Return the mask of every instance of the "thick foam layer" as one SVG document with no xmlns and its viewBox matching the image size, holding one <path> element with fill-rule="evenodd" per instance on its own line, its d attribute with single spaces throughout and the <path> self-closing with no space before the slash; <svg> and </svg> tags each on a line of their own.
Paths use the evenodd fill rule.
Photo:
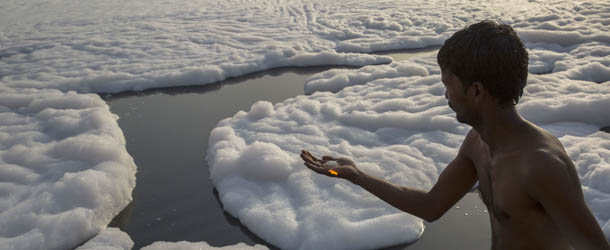
<svg viewBox="0 0 610 250">
<path fill-rule="evenodd" d="M 0 244 L 7 249 L 70 249 L 96 234 L 108 224 L 131 200 L 131 192 L 135 185 L 135 163 L 126 150 L 124 136 L 116 122 L 117 117 L 110 113 L 106 104 L 95 94 L 64 93 L 57 90 L 13 89 L 0 86 L 0 196 Z"/>
<path fill-rule="evenodd" d="M 574 142 L 571 156 L 578 160 L 586 197 L 608 236 L 607 190 L 604 186 L 608 165 L 604 135 L 578 130 L 587 123 L 596 128 L 610 125 L 602 110 L 608 106 L 607 85 L 610 78 L 608 2 L 600 1 L 577 2 L 495 1 L 476 1 L 455 3 L 444 1 L 412 1 L 399 3 L 373 0 L 351 2 L 320 0 L 296 1 L 212 1 L 208 0 L 148 1 L 5 0 L 0 5 L 0 169 L 0 245 L 18 249 L 64 249 L 73 247 L 97 233 L 129 202 L 134 184 L 135 165 L 125 150 L 124 139 L 116 121 L 98 97 L 73 93 L 110 92 L 188 85 L 201 85 L 266 69 L 285 66 L 386 64 L 392 61 L 387 57 L 360 53 L 365 52 L 438 46 L 456 30 L 482 19 L 498 19 L 514 26 L 526 43 L 531 55 L 530 72 L 542 76 L 532 76 L 520 110 L 526 117 L 546 127 L 575 121 L 579 126 L 567 126 L 566 135 L 580 131 L 576 137 L 561 137 L 565 144 Z M 290 180 L 304 174 L 294 154 L 305 146 L 317 153 L 338 153 L 356 158 L 365 169 L 400 183 L 411 184 L 424 188 L 430 185 L 453 154 L 467 128 L 456 123 L 449 109 L 445 108 L 434 59 L 430 58 L 403 64 L 391 64 L 354 71 L 330 71 L 311 78 L 306 87 L 308 94 L 328 89 L 338 94 L 320 93 L 288 100 L 282 105 L 257 104 L 250 113 L 240 113 L 232 120 L 225 121 L 213 134 L 215 151 L 210 152 L 216 182 L 230 208 L 233 214 L 252 206 L 240 219 L 256 233 L 281 246 L 313 246 L 330 236 L 318 235 L 317 228 L 332 228 L 338 237 L 355 237 L 373 246 L 382 246 L 416 239 L 422 229 L 421 222 L 403 214 L 397 219 L 385 216 L 396 212 L 368 197 L 364 209 L 331 226 L 326 218 L 345 218 L 316 209 L 292 212 L 301 203 L 313 206 L 309 199 L 336 200 L 328 207 L 353 207 L 351 194 L 366 195 L 343 184 L 308 177 L 291 190 L 259 190 L 258 186 Z M 243 182 L 261 197 L 285 197 L 276 208 L 258 208 L 264 201 L 230 198 L 231 183 Z M 276 223 L 268 211 L 281 211 L 286 220 L 273 229 L 256 227 L 254 222 L 267 218 Z M 310 230 L 294 224 L 304 219 L 295 215 L 311 216 Z M 264 169 L 243 169 L 234 162 L 247 162 Z M 389 231 L 369 232 L 386 223 Z M 362 84 L 344 92 L 340 90 L 352 84 Z M 407 227 L 382 220 L 407 222 Z M 381 169 L 380 165 L 394 165 L 394 169 Z M 334 242 L 331 247 L 343 248 L 347 246 Z M 298 196 L 304 189 L 313 193 Z M 331 185 L 335 191 L 324 193 Z M 412 174 L 402 178 L 404 170 Z"/>
<path fill-rule="evenodd" d="M 134 244 L 128 234 L 124 232 L 117 228 L 106 228 L 93 238 L 80 247 L 76 248 L 76 250 L 131 250 Z"/>
</svg>

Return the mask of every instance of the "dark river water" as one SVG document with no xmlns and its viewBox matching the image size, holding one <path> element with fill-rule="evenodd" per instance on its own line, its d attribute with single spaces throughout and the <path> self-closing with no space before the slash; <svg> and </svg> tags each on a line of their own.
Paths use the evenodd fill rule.
<svg viewBox="0 0 610 250">
<path fill-rule="evenodd" d="M 286 68 L 270 70 L 199 87 L 172 88 L 107 96 L 102 96 L 113 112 L 120 117 L 118 122 L 126 137 L 128 151 L 138 166 L 136 187 L 133 192 L 133 202 L 111 222 L 110 226 L 117 227 L 128 233 L 135 243 L 134 249 L 139 249 L 156 241 L 206 241 L 212 246 L 225 246 L 244 242 L 250 245 L 263 244 L 273 249 L 271 245 L 256 236 L 234 218 L 223 210 L 210 179 L 206 156 L 209 133 L 221 119 L 232 116 L 239 110 L 248 110 L 255 101 L 264 100 L 274 103 L 302 94 L 305 80 L 313 74 L 336 67 L 308 67 L 304 68 Z M 389 249 L 427 249 L 489 249 L 491 237 L 488 215 L 477 194 L 469 193 L 458 204 L 439 220 L 427 226 L 420 240 L 410 245 L 396 246 Z M 398 61 L 411 57 L 436 53 L 436 48 L 385 53 Z"/>
</svg>

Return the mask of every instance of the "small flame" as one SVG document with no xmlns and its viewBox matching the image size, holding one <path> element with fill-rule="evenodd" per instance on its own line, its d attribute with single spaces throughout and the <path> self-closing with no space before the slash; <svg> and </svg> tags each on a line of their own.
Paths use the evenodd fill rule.
<svg viewBox="0 0 610 250">
<path fill-rule="evenodd" d="M 329 172 L 333 175 L 338 176 L 338 172 L 337 172 L 333 170 L 329 170 Z"/>
</svg>

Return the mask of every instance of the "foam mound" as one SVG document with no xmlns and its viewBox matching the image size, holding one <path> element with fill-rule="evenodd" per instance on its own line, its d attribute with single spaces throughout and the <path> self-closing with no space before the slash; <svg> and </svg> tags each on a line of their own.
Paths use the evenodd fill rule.
<svg viewBox="0 0 610 250">
<path fill-rule="evenodd" d="M 75 249 L 77 250 L 131 250 L 134 244 L 128 234 L 124 232 L 117 228 L 107 228 L 102 231 L 83 245 Z"/>
<path fill-rule="evenodd" d="M 95 235 L 109 223 L 131 200 L 131 192 L 135 185 L 135 163 L 126 150 L 124 137 L 116 122 L 117 117 L 109 112 L 108 107 L 97 95 L 89 94 L 64 93 L 57 90 L 13 89 L 0 86 L 0 180 L 0 241 L 2 246 L 8 249 L 68 249 Z"/>
</svg>

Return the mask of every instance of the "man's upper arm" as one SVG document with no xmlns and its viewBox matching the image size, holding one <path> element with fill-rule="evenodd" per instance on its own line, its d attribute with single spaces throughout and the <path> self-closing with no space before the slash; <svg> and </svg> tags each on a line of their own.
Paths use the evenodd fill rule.
<svg viewBox="0 0 610 250">
<path fill-rule="evenodd" d="M 569 243 L 576 249 L 610 249 L 603 233 L 599 225 L 586 205 L 584 201 L 582 190 L 578 176 L 571 162 L 565 162 L 558 157 L 547 152 L 538 152 L 534 156 L 529 158 L 528 170 L 528 174 L 526 178 L 527 191 L 532 198 L 540 203 L 551 217 Z"/>
<path fill-rule="evenodd" d="M 473 187 L 477 180 L 477 173 L 469 154 L 477 136 L 473 129 L 466 137 L 456 157 L 441 173 L 436 183 L 427 194 L 427 198 L 432 202 L 436 214 L 440 217 L 460 199 Z"/>
</svg>

